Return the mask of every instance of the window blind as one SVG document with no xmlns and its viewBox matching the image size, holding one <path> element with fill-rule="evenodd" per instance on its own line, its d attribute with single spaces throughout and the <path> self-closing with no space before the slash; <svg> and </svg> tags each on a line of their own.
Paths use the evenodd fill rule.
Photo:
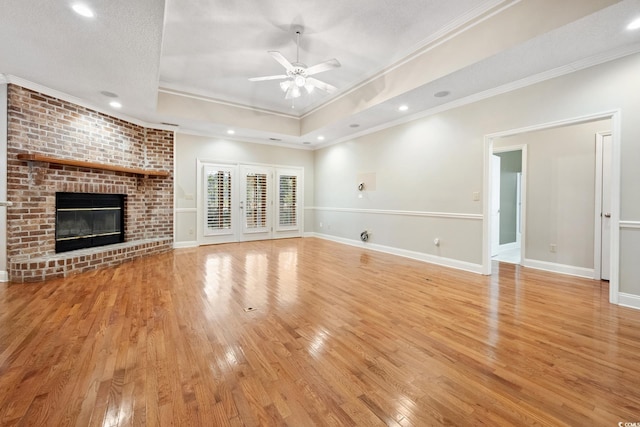
<svg viewBox="0 0 640 427">
<path fill-rule="evenodd" d="M 297 226 L 297 176 L 285 175 L 279 175 L 279 225 L 282 227 Z"/>
<path fill-rule="evenodd" d="M 226 230 L 230 229 L 232 225 L 231 220 L 232 186 L 231 171 L 216 171 L 208 173 L 207 180 L 207 227 L 212 230 Z"/>
<path fill-rule="evenodd" d="M 246 175 L 246 190 L 245 213 L 246 229 L 252 229 L 263 228 L 267 226 L 267 175 L 263 173 L 250 173 Z"/>
</svg>

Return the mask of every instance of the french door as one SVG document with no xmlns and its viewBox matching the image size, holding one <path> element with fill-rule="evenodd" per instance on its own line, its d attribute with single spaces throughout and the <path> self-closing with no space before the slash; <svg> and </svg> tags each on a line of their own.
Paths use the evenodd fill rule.
<svg viewBox="0 0 640 427">
<path fill-rule="evenodd" d="M 198 239 L 200 244 L 209 244 L 291 237 L 298 237 L 302 235 L 302 168 L 286 168 L 258 165 L 232 165 L 201 163 L 198 217 Z"/>
</svg>

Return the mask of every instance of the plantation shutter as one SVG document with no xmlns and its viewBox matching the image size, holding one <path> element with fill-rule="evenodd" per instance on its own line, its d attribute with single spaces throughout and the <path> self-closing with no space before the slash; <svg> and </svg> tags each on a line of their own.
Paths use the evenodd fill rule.
<svg viewBox="0 0 640 427">
<path fill-rule="evenodd" d="M 283 174 L 279 176 L 279 185 L 278 189 L 279 199 L 278 218 L 279 228 L 297 227 L 298 223 L 297 212 L 297 192 L 298 178 L 294 175 L 287 175 Z"/>
<path fill-rule="evenodd" d="M 206 225 L 208 230 L 214 233 L 218 233 L 230 231 L 232 227 L 232 176 L 231 171 L 225 170 L 208 171 L 206 182 L 207 186 L 206 193 Z"/>
<path fill-rule="evenodd" d="M 245 212 L 245 225 L 246 229 L 257 229 L 267 227 L 268 192 L 267 194 L 267 174 L 263 173 L 248 173 L 246 176 L 246 189 Z"/>
</svg>

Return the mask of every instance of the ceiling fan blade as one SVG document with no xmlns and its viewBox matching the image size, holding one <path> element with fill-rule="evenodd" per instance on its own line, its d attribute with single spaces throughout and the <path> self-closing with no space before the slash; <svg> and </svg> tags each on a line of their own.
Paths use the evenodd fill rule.
<svg viewBox="0 0 640 427">
<path fill-rule="evenodd" d="M 337 88 L 329 84 L 316 79 L 311 77 L 306 78 L 306 82 L 311 84 L 319 89 L 320 89 L 328 93 L 333 93 L 338 90 L 337 89 Z"/>
<path fill-rule="evenodd" d="M 288 77 L 287 75 L 272 75 L 274 76 L 269 76 L 259 77 L 249 78 L 249 81 L 255 82 L 258 81 L 264 81 L 273 80 L 284 79 Z"/>
<path fill-rule="evenodd" d="M 340 63 L 337 59 L 333 58 L 333 59 L 317 64 L 306 69 L 306 73 L 308 76 L 316 74 L 333 69 L 338 68 L 342 65 Z"/>
<path fill-rule="evenodd" d="M 293 73 L 294 67 L 280 52 L 276 51 L 268 51 L 269 54 L 278 62 L 288 71 L 292 71 Z"/>
</svg>

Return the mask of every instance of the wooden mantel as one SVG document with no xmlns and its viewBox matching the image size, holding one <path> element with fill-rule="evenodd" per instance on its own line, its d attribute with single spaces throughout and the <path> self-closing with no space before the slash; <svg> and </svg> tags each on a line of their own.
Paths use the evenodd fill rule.
<svg viewBox="0 0 640 427">
<path fill-rule="evenodd" d="M 22 153 L 17 155 L 17 159 L 25 161 L 30 161 L 43 162 L 69 166 L 89 168 L 93 169 L 111 171 L 128 173 L 142 176 L 157 177 L 167 177 L 170 173 L 166 171 L 156 170 L 151 170 L 132 168 L 106 164 L 69 159 L 64 159 L 46 156 L 38 154 L 28 153 Z"/>
</svg>

